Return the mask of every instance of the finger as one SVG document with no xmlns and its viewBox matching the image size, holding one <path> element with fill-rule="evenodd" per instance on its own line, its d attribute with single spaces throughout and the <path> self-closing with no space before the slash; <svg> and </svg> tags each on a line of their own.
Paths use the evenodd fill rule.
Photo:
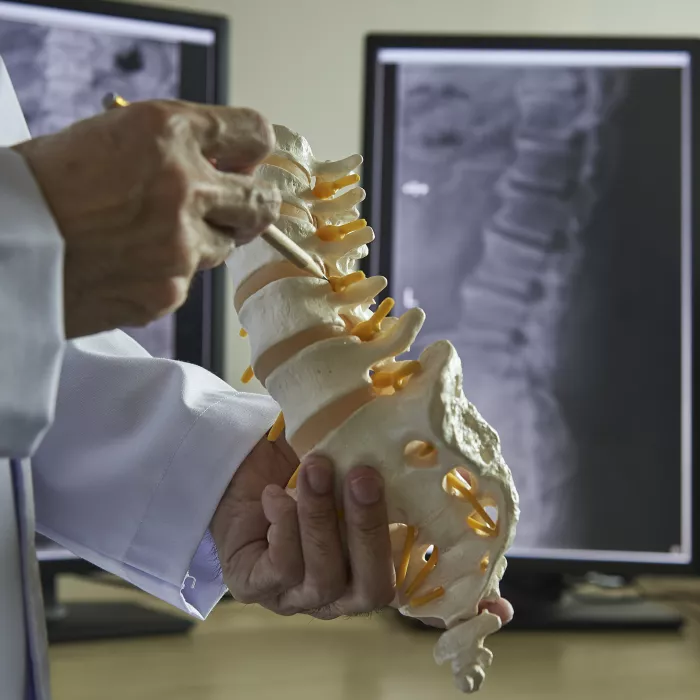
<svg viewBox="0 0 700 700">
<path fill-rule="evenodd" d="M 390 604 L 394 597 L 394 586 L 395 580 L 389 524 L 385 500 L 383 479 L 376 471 L 368 467 L 360 467 L 351 471 L 346 480 L 344 492 L 344 505 L 350 563 L 352 574 L 352 594 L 348 602 L 342 600 L 340 604 L 348 614 L 358 614 L 372 611 Z"/>
<path fill-rule="evenodd" d="M 303 463 L 297 483 L 297 507 L 301 545 L 305 568 L 304 585 L 291 591 L 280 600 L 281 606 L 304 610 L 319 608 L 336 601 L 345 593 L 347 585 L 347 569 L 339 529 L 334 494 L 332 465 L 325 458 L 313 457 Z"/>
<path fill-rule="evenodd" d="M 261 599 L 275 596 L 301 583 L 304 575 L 303 559 L 299 536 L 296 503 L 280 486 L 272 485 L 265 489 L 262 496 L 263 511 L 269 525 L 265 539 L 259 539 L 245 546 L 231 558 L 229 567 L 233 574 L 233 581 L 230 587 L 233 597 L 242 602 L 256 602 Z"/>
<path fill-rule="evenodd" d="M 264 160 L 274 149 L 275 135 L 271 124 L 259 113 L 253 109 L 218 106 L 191 105 L 191 129 L 205 157 L 209 159 L 216 159 L 218 168 L 225 171 L 238 172 L 248 171 Z"/>
<path fill-rule="evenodd" d="M 222 264 L 229 258 L 236 246 L 235 241 L 227 234 L 220 231 L 220 230 L 207 225 L 206 228 L 206 243 L 202 249 L 198 266 L 198 270 L 210 270 L 217 267 Z"/>
<path fill-rule="evenodd" d="M 267 534 L 268 548 L 266 557 L 275 573 L 272 578 L 276 581 L 279 588 L 276 594 L 301 584 L 304 578 L 304 562 L 301 543 L 296 502 L 280 485 L 269 485 L 262 494 L 262 504 L 265 515 L 270 524 Z"/>
<path fill-rule="evenodd" d="M 510 602 L 500 597 L 496 599 L 488 601 L 484 600 L 480 602 L 478 608 L 479 612 L 486 611 L 491 613 L 499 617 L 503 625 L 505 625 L 512 621 L 514 614 L 514 609 Z"/>
<path fill-rule="evenodd" d="M 235 240 L 229 233 L 211 225 L 205 221 L 200 220 L 192 223 L 197 232 L 198 240 L 198 270 L 207 270 L 217 267 L 228 259 L 236 246 Z"/>
<path fill-rule="evenodd" d="M 280 217 L 281 195 L 276 185 L 262 181 L 251 176 L 228 173 L 215 173 L 215 185 L 205 191 L 202 196 L 203 216 L 207 224 L 223 235 L 233 239 L 238 246 L 249 242 Z"/>
</svg>

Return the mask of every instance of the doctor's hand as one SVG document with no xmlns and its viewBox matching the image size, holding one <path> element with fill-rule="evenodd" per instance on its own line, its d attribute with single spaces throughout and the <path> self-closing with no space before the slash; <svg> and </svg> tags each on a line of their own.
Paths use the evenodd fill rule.
<svg viewBox="0 0 700 700">
<path fill-rule="evenodd" d="M 234 245 L 248 242 L 278 218 L 281 199 L 278 189 L 255 178 L 255 167 L 272 151 L 275 136 L 269 123 L 253 110 L 199 105 L 181 102 L 153 101 L 132 104 L 80 122 L 59 133 L 24 142 L 15 147 L 30 167 L 65 241 L 64 286 L 65 325 L 67 337 L 86 335 L 123 326 L 141 326 L 178 308 L 187 297 L 192 278 L 198 270 L 217 266 L 226 259 Z"/>
<path fill-rule="evenodd" d="M 361 466 L 350 472 L 344 485 L 342 503 L 335 503 L 333 468 L 326 459 L 312 458 L 302 464 L 297 482 L 298 498 L 296 502 L 283 490 L 298 464 L 296 456 L 282 438 L 273 443 L 264 438 L 254 449 L 237 471 L 213 518 L 211 526 L 226 584 L 235 599 L 244 603 L 257 603 L 281 615 L 304 613 L 322 619 L 371 612 L 393 602 L 395 578 L 382 478 L 373 470 Z M 343 508 L 343 519 L 347 534 L 347 546 L 343 546 L 337 511 Z"/>
</svg>

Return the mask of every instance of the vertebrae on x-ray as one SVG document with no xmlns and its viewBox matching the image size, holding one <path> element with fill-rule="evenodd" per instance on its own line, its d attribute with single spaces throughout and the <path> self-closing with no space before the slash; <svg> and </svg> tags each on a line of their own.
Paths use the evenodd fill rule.
<svg viewBox="0 0 700 700">
<path fill-rule="evenodd" d="M 397 318 L 389 316 L 394 301 L 386 299 L 373 310 L 375 298 L 388 284 L 381 276 L 367 278 L 353 268 L 375 236 L 356 209 L 364 194 L 353 171 L 363 162 L 359 155 L 335 162 L 316 161 L 306 140 L 283 127 L 276 127 L 277 150 L 260 169 L 260 176 L 279 185 L 283 199 L 279 228 L 321 263 L 330 282 L 301 272 L 260 239 L 236 250 L 227 262 L 235 288 L 234 304 L 251 344 L 252 363 L 243 380 L 256 376 L 283 409 L 268 438 L 275 439 L 283 432 L 300 459 L 312 453 L 327 455 L 335 465 L 339 491 L 347 471 L 360 464 L 376 467 L 384 478 L 395 560 L 397 593 L 394 604 L 404 615 L 442 621 L 447 628 L 434 648 L 437 663 L 450 662 L 459 688 L 470 692 L 480 686 L 493 655 L 483 646 L 484 637 L 501 627 L 499 617 L 479 610 L 480 601 L 496 599 L 506 564 L 504 555 L 514 536 L 519 502 L 509 469 L 502 458 L 498 436 L 463 394 L 461 362 L 449 341 L 433 342 L 416 361 L 401 360 L 423 326 L 424 312 L 415 307 Z M 287 488 L 294 493 L 295 475 Z"/>
<path fill-rule="evenodd" d="M 450 66 L 440 71 L 417 68 L 407 80 L 407 94 L 421 96 L 421 85 L 435 84 L 442 78 L 451 88 L 444 99 L 427 102 L 433 112 L 413 108 L 403 128 L 401 142 L 411 172 L 437 171 L 443 191 L 431 212 L 452 199 L 465 210 L 454 227 L 462 226 L 462 238 L 451 241 L 455 257 L 469 245 L 469 268 L 462 274 L 449 333 L 462 356 L 469 395 L 502 436 L 504 456 L 513 466 L 524 514 L 518 525 L 518 547 L 567 545 L 571 476 L 576 470 L 576 449 L 555 389 L 556 371 L 561 363 L 559 345 L 570 293 L 582 258 L 590 217 L 606 188 L 614 146 L 611 117 L 625 92 L 624 74 L 610 70 L 569 68 L 493 69 L 482 74 Z M 444 320 L 440 330 L 420 335 L 416 345 L 419 349 L 446 331 Z M 417 205 L 408 202 L 403 217 L 410 217 Z M 435 140 L 436 125 L 443 129 L 440 141 Z"/>
<path fill-rule="evenodd" d="M 0 20 L 0 46 L 32 135 L 37 136 L 58 131 L 81 119 L 90 117 L 101 112 L 103 96 L 108 92 L 116 92 L 131 101 L 159 98 L 177 98 L 179 91 L 180 69 L 180 49 L 177 44 L 152 40 L 102 34 L 64 28 L 48 28 Z"/>
</svg>

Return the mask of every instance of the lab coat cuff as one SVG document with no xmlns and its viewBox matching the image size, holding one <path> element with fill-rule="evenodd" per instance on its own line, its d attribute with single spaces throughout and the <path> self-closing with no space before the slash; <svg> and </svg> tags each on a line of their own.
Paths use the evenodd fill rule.
<svg viewBox="0 0 700 700">
<path fill-rule="evenodd" d="M 0 346 L 3 354 L 0 371 L 0 454 L 13 457 L 27 457 L 34 452 L 54 418 L 62 360 L 65 345 L 63 307 L 63 260 L 64 242 L 40 190 L 27 164 L 16 151 L 0 147 L 0 320 Z"/>
<path fill-rule="evenodd" d="M 151 574 L 168 583 L 171 594 L 166 596 L 169 602 L 196 617 L 204 619 L 226 591 L 216 550 L 208 528 L 217 506 L 238 467 L 273 424 L 280 407 L 269 397 L 256 394 L 237 393 L 232 390 L 230 395 L 212 404 L 201 413 L 183 439 L 152 500 L 147 512 L 127 553 L 125 561 L 129 566 Z"/>
</svg>

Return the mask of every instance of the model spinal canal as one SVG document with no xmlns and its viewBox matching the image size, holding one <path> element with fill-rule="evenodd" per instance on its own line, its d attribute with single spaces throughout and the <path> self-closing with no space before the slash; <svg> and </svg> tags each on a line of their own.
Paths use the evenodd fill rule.
<svg viewBox="0 0 700 700">
<path fill-rule="evenodd" d="M 276 127 L 277 149 L 260 169 L 260 176 L 279 185 L 284 200 L 278 227 L 322 264 L 330 282 L 303 273 L 260 239 L 236 250 L 227 262 L 235 288 L 234 302 L 243 328 L 251 341 L 252 364 L 242 379 L 258 378 L 281 407 L 281 415 L 267 438 L 274 440 L 283 432 L 300 459 L 312 452 L 328 456 L 336 466 L 338 489 L 349 469 L 359 465 L 375 466 L 385 481 L 396 570 L 397 595 L 394 604 L 405 615 L 444 623 L 445 629 L 434 650 L 437 663 L 450 662 L 459 688 L 469 692 L 479 688 L 493 656 L 483 645 L 484 637 L 500 628 L 500 619 L 487 611 L 479 612 L 479 603 L 496 599 L 506 564 L 504 554 L 514 538 L 519 500 L 496 433 L 463 395 L 461 362 L 448 341 L 438 341 L 425 348 L 418 361 L 400 359 L 415 339 L 424 321 L 424 311 L 414 307 L 398 318 L 389 316 L 394 301 L 387 298 L 377 306 L 374 298 L 388 285 L 385 277 L 366 277 L 354 268 L 375 236 L 356 210 L 365 195 L 354 172 L 363 162 L 359 155 L 335 162 L 317 162 L 306 140 L 284 127 Z M 293 492 L 296 479 L 293 475 L 288 488 Z"/>
</svg>

